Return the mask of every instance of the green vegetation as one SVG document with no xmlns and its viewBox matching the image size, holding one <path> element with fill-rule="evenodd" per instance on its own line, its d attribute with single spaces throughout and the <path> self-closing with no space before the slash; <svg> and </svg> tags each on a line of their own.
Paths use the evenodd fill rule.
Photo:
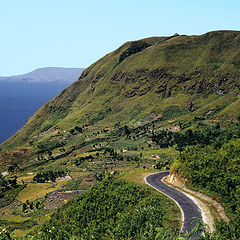
<svg viewBox="0 0 240 240">
<path fill-rule="evenodd" d="M 33 178 L 33 181 L 35 181 L 39 183 L 42 183 L 50 181 L 55 182 L 57 178 L 60 178 L 66 175 L 67 174 L 63 171 L 57 171 L 55 172 L 51 171 L 47 171 L 49 172 L 39 173 Z"/>
<path fill-rule="evenodd" d="M 19 193 L 25 187 L 26 186 L 17 184 L 17 177 L 15 176 L 11 178 L 7 179 L 2 176 L 2 174 L 0 174 L 0 208 L 1 208 L 8 205 L 13 202 L 16 197 Z"/>
<path fill-rule="evenodd" d="M 236 138 L 240 137 L 240 127 L 237 126 L 236 128 L 231 130 L 227 130 L 221 129 L 219 124 L 215 126 L 207 126 L 201 130 L 193 131 L 190 129 L 185 130 L 187 131 L 181 132 L 177 132 L 161 131 L 153 134 L 152 139 L 152 141 L 159 145 L 162 148 L 166 148 L 176 146 L 178 150 L 182 151 L 186 146 L 201 144 L 202 145 L 208 145 L 212 144 L 215 148 L 219 148 L 225 142 L 233 138 L 233 137 Z"/>
<path fill-rule="evenodd" d="M 213 195 L 221 196 L 221 200 L 227 208 L 226 208 L 233 221 L 231 221 L 229 225 L 223 222 L 218 222 L 216 226 L 216 231 L 215 236 L 219 236 L 217 239 L 240 239 L 240 207 L 240 166 L 240 160 L 239 158 L 240 152 L 239 148 L 240 144 L 240 139 L 237 139 L 228 141 L 220 145 L 212 143 L 211 145 L 207 146 L 198 145 L 194 146 L 188 146 L 174 162 L 171 170 L 180 173 L 189 180 L 189 186 Z"/>
<path fill-rule="evenodd" d="M 163 200 L 159 194 L 151 190 L 121 181 L 115 179 L 109 176 L 91 189 L 70 202 L 62 208 L 52 215 L 51 219 L 41 227 L 40 234 L 36 234 L 36 239 L 70 239 L 75 238 L 88 239 L 91 235 L 91 239 L 154 239 L 156 235 L 155 227 L 165 227 L 167 218 Z"/>
<path fill-rule="evenodd" d="M 240 115 L 239 80 L 239 72 L 237 56 L 239 39 L 239 31 L 217 31 L 198 36 L 176 36 L 169 38 L 151 38 L 133 42 L 128 42 L 115 51 L 107 55 L 92 65 L 84 71 L 78 81 L 68 88 L 38 111 L 27 123 L 24 128 L 8 141 L 1 146 L 2 151 L 18 147 L 24 147 L 31 143 L 45 150 L 51 149 L 55 139 L 51 139 L 52 144 L 45 149 L 45 145 L 49 144 L 47 135 L 52 134 L 57 130 L 64 135 L 62 131 L 70 131 L 76 135 L 81 134 L 82 129 L 75 129 L 76 126 L 95 124 L 100 128 L 104 126 L 113 127 L 117 122 L 121 125 L 130 123 L 135 124 L 149 116 L 154 116 L 159 119 L 162 114 L 162 121 L 171 120 L 179 120 L 183 117 L 187 119 L 197 117 L 207 120 L 217 120 L 226 124 L 230 121 L 237 122 Z M 61 144 L 63 139 L 56 134 L 54 138 Z"/>
<path fill-rule="evenodd" d="M 39 148 L 38 153 L 40 153 L 49 152 L 54 149 L 60 147 L 61 147 L 65 144 L 55 141 L 57 142 L 53 141 L 55 142 L 45 141 L 40 142 L 37 146 L 38 150 Z"/>
<path fill-rule="evenodd" d="M 123 52 L 122 53 L 119 58 L 119 62 L 121 62 L 125 59 L 133 54 L 137 53 L 141 51 L 150 46 L 151 45 L 143 41 L 134 41 L 136 42 L 131 42 L 130 46 Z"/>
<path fill-rule="evenodd" d="M 25 235 L 35 227 L 41 230 L 37 238 L 48 239 L 66 239 L 80 236 L 84 239 L 181 239 L 176 229 L 178 217 L 168 212 L 178 212 L 169 201 L 154 191 L 141 185 L 144 174 L 151 172 L 155 169 L 176 171 L 187 178 L 190 187 L 195 188 L 219 199 L 224 204 L 232 221 L 228 224 L 221 222 L 216 223 L 216 232 L 211 235 L 206 232 L 205 239 L 239 239 L 239 160 L 240 133 L 239 56 L 240 31 L 217 31 L 198 36 L 182 36 L 176 35 L 169 37 L 150 38 L 126 43 L 116 50 L 108 54 L 87 68 L 76 82 L 40 109 L 19 132 L 0 147 L 0 168 L 4 175 L 0 177 L 1 188 L 0 223 L 3 228 L 10 227 L 2 236 L 8 237 L 8 231 Z M 73 190 L 87 191 L 55 212 L 53 210 L 70 199 L 58 197 L 69 194 Z M 112 178 L 103 180 L 108 173 L 119 174 L 119 178 L 128 181 L 128 183 Z M 65 181 L 54 181 L 66 173 L 73 178 Z M 57 206 L 50 205 L 55 201 L 61 203 Z M 48 197 L 53 195 L 57 197 L 48 201 Z M 190 232 L 184 239 L 191 239 Z M 51 219 L 41 225 L 52 214 Z M 96 181 L 103 181 L 96 185 Z"/>
<path fill-rule="evenodd" d="M 12 188 L 8 190 L 2 191 L 0 193 L 1 194 L 0 197 L 0 208 L 1 208 L 10 204 L 14 201 L 18 194 L 23 190 L 24 186 L 20 185 L 22 186 L 15 187 L 17 188 Z"/>
</svg>

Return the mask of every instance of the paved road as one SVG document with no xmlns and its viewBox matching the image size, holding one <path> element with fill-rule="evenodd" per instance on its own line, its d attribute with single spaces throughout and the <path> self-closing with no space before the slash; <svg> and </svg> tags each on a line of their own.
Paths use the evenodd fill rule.
<svg viewBox="0 0 240 240">
<path fill-rule="evenodd" d="M 169 172 L 160 172 L 147 176 L 145 179 L 146 183 L 173 199 L 174 201 L 178 203 L 178 204 L 182 210 L 183 214 L 183 220 L 184 220 L 182 228 L 182 232 L 184 233 L 191 231 L 191 229 L 195 226 L 192 224 L 192 218 L 198 218 L 202 220 L 202 215 L 200 210 L 198 206 L 188 197 L 182 192 L 166 184 L 161 181 L 162 178 L 169 175 Z M 199 235 L 197 235 L 193 237 L 199 237 Z"/>
</svg>

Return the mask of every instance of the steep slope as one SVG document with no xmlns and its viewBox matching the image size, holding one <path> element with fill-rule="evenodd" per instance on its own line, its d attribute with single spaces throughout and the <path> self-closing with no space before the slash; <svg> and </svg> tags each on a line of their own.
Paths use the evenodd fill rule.
<svg viewBox="0 0 240 240">
<path fill-rule="evenodd" d="M 118 122 L 122 124 L 136 124 L 150 116 L 158 116 L 162 120 L 174 120 L 191 119 L 195 117 L 226 122 L 239 120 L 240 112 L 240 100 L 239 96 L 240 82 L 240 32 L 234 31 L 215 31 L 199 36 L 178 36 L 146 39 L 126 43 L 93 64 L 83 72 L 80 78 L 68 88 L 38 111 L 27 123 L 24 128 L 2 146 L 2 150 L 27 145 L 29 141 L 35 141 L 34 137 L 47 131 L 58 128 L 67 130 L 79 124 L 94 124 L 105 127 L 112 126 Z"/>
</svg>

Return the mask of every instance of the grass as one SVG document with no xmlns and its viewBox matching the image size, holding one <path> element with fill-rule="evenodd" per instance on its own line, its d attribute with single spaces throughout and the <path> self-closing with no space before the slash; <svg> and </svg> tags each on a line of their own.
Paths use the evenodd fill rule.
<svg viewBox="0 0 240 240">
<path fill-rule="evenodd" d="M 5 207 L 4 212 L 6 215 L 0 218 L 0 224 L 2 227 L 6 227 L 13 230 L 14 235 L 21 237 L 23 236 L 31 230 L 32 230 L 39 224 L 47 220 L 52 211 L 47 211 L 42 208 L 28 211 L 25 213 L 22 212 L 22 206 L 21 204 L 12 209 L 11 205 Z M 42 202 L 47 193 L 61 189 L 63 189 L 66 185 L 66 190 L 70 188 L 80 184 L 81 182 L 78 178 L 74 185 L 69 183 L 72 181 L 59 181 L 55 183 L 35 183 L 29 182 L 25 188 L 20 192 L 16 198 L 17 201 L 24 203 L 28 200 L 29 202 L 33 202 L 38 199 Z M 30 181 L 33 176 L 23 176 L 18 179 L 25 179 Z"/>
<path fill-rule="evenodd" d="M 144 176 L 153 172 L 153 169 L 144 170 L 135 166 L 150 166 L 157 161 L 166 160 L 171 160 L 179 153 L 173 149 L 161 149 L 151 142 L 150 131 L 146 135 L 135 136 L 131 140 L 121 136 L 113 135 L 117 131 L 114 125 L 118 122 L 121 128 L 126 124 L 131 128 L 141 123 L 148 123 L 151 127 L 151 121 L 155 123 L 156 128 L 176 125 L 180 122 L 188 128 L 198 128 L 197 122 L 193 123 L 194 116 L 203 118 L 211 111 L 206 121 L 236 122 L 240 114 L 238 89 L 239 81 L 235 76 L 240 74 L 239 64 L 231 64 L 236 50 L 233 43 L 238 46 L 239 32 L 216 32 L 198 36 L 179 36 L 160 43 L 159 39 L 151 38 L 147 40 L 152 46 L 128 57 L 119 64 L 119 57 L 128 48 L 130 43 L 125 44 L 115 51 L 107 55 L 86 69 L 83 78 L 75 83 L 39 110 L 18 133 L 1 146 L 0 155 L 0 167 L 6 169 L 10 164 L 18 163 L 22 171 L 17 183 L 24 181 L 27 185 L 25 189 L 19 189 L 8 195 L 8 199 L 16 199 L 22 203 L 44 197 L 47 193 L 61 189 L 86 189 L 92 186 L 95 182 L 85 181 L 89 177 L 93 178 L 95 172 L 116 170 L 121 172 L 121 179 L 136 183 L 148 188 L 143 181 Z M 88 160 L 78 167 L 73 164 L 74 159 L 88 155 L 95 155 L 97 151 L 91 152 L 93 145 L 99 145 L 112 148 L 119 153 L 123 149 L 127 150 L 120 153 L 124 157 L 143 154 L 141 161 L 136 162 L 116 161 L 105 156 L 99 151 L 100 157 L 94 160 L 94 164 Z M 33 176 L 26 176 L 27 172 L 31 171 L 35 173 L 47 170 L 60 169 L 70 173 L 71 177 L 76 178 L 67 182 L 47 183 L 32 183 Z M 37 153 L 37 145 L 43 141 L 51 145 L 55 142 L 63 142 L 63 146 L 51 150 L 54 157 L 66 151 L 68 155 L 59 159 L 50 159 L 47 153 Z M 84 132 L 71 135 L 68 130 L 84 125 L 89 125 L 84 127 Z M 178 211 L 171 202 L 166 200 L 170 210 L 177 212 L 174 216 L 178 219 Z M 223 95 L 216 95 L 216 85 L 227 92 Z M 102 130 L 106 128 L 110 129 L 107 133 Z M 170 218 L 173 213 L 168 212 Z M 46 159 L 37 159 L 44 156 Z M 78 149 L 71 150 L 73 146 Z M 189 109 L 192 104 L 193 108 Z"/>
<path fill-rule="evenodd" d="M 152 46 L 128 57 L 119 64 L 119 58 L 123 52 L 127 50 L 130 43 L 125 44 L 120 48 L 104 57 L 85 70 L 83 80 L 76 82 L 66 90 L 42 108 L 29 120 L 24 128 L 8 141 L 1 146 L 3 150 L 16 148 L 18 146 L 27 146 L 29 141 L 40 134 L 42 139 L 48 138 L 48 134 L 44 138 L 44 133 L 56 133 L 53 127 L 58 126 L 60 130 L 68 130 L 78 125 L 93 122 L 99 126 L 113 126 L 118 120 L 121 124 L 137 122 L 153 112 L 164 114 L 162 119 L 169 119 L 191 114 L 202 114 L 211 107 L 212 99 L 223 99 L 219 102 L 226 102 L 223 108 L 213 118 L 219 118 L 224 120 L 229 117 L 235 121 L 240 113 L 238 109 L 235 113 L 232 109 L 237 106 L 238 102 L 232 103 L 236 95 L 238 80 L 234 77 L 240 70 L 234 59 L 236 49 L 234 45 L 238 40 L 239 32 L 228 32 L 220 31 L 197 36 L 181 36 L 172 38 L 166 41 L 157 43 L 154 39 L 149 41 Z M 225 90 L 226 94 L 220 96 L 215 94 L 217 88 Z M 190 112 L 188 108 L 192 101 L 196 108 L 196 112 Z"/>
<path fill-rule="evenodd" d="M 143 185 L 145 185 L 144 177 L 146 177 L 148 175 L 156 172 L 156 170 L 152 169 L 145 169 L 145 170 L 141 168 L 133 168 L 135 169 L 130 169 L 121 173 L 120 179 L 123 180 L 130 182 L 137 183 Z"/>
<path fill-rule="evenodd" d="M 34 175 L 30 175 L 28 176 L 24 176 L 17 178 L 17 182 L 20 184 L 22 184 L 22 181 L 24 181 L 24 183 L 28 183 L 33 181 Z"/>
<path fill-rule="evenodd" d="M 150 189 L 154 192 L 156 192 L 156 190 L 152 188 L 145 183 L 144 178 L 148 175 L 155 173 L 157 171 L 153 169 L 148 169 L 137 168 L 133 169 L 130 169 L 122 172 L 120 178 L 122 180 L 124 180 L 131 183 L 135 183 Z M 159 192 L 158 192 L 164 200 L 166 213 L 167 216 L 165 220 L 168 225 L 178 227 L 180 228 L 182 223 L 181 222 L 181 212 L 179 208 L 174 201 Z"/>
<path fill-rule="evenodd" d="M 74 178 L 80 178 L 84 177 L 89 176 L 89 173 L 83 172 L 77 172 L 75 171 L 74 173 L 74 171 L 70 173 L 70 176 Z"/>
<path fill-rule="evenodd" d="M 58 190 L 59 189 L 66 184 L 67 181 L 60 181 L 56 183 L 31 183 L 27 184 L 27 187 L 20 192 L 16 199 L 24 203 L 28 200 L 31 202 L 39 198 L 43 198 L 47 193 Z"/>
<path fill-rule="evenodd" d="M 82 178 L 78 177 L 79 178 L 75 178 L 73 179 L 68 181 L 65 185 L 63 189 L 66 191 L 67 190 L 79 190 L 80 188 L 80 186 L 83 180 Z"/>
<path fill-rule="evenodd" d="M 27 233 L 26 232 L 20 229 L 16 229 L 13 231 L 13 235 L 17 236 L 18 237 L 25 237 L 23 236 Z"/>
<path fill-rule="evenodd" d="M 142 151 L 143 156 L 156 155 L 165 155 L 171 157 L 175 157 L 178 153 L 178 151 L 172 148 L 165 148 L 167 149 L 151 150 L 146 150 Z"/>
<path fill-rule="evenodd" d="M 20 215 L 10 215 L 1 219 L 4 220 L 12 222 L 15 222 L 19 223 L 24 222 L 31 219 L 31 217 L 23 217 Z"/>
<path fill-rule="evenodd" d="M 16 187 L 18 188 L 13 188 L 2 193 L 3 195 L 0 199 L 1 200 L 0 203 L 0 208 L 1 208 L 8 205 L 13 202 L 18 195 L 22 191 L 24 190 L 24 186 L 20 185 L 22 186 Z"/>
<path fill-rule="evenodd" d="M 179 226 L 179 222 L 175 219 L 173 220 L 167 215 L 168 211 L 165 205 L 165 199 L 157 192 L 145 185 L 141 186 L 116 179 L 109 176 L 95 186 L 90 190 L 65 205 L 65 207 L 56 212 L 40 231 L 42 235 L 48 237 L 49 232 L 44 229 L 54 229 L 51 237 L 55 239 L 59 238 L 60 229 L 66 229 L 68 236 L 85 239 L 89 239 L 89 236 L 93 236 L 98 239 L 124 239 L 128 238 L 135 239 L 142 239 L 142 236 L 151 239 L 156 235 L 155 229 L 159 226 L 165 227 L 170 225 L 173 226 Z"/>
</svg>

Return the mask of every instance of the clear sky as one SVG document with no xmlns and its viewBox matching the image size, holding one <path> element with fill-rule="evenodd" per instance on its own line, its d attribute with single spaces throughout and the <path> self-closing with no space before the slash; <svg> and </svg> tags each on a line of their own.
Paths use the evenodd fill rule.
<svg viewBox="0 0 240 240">
<path fill-rule="evenodd" d="M 127 41 L 139 39 L 152 36 L 161 36 L 172 35 L 175 33 L 191 35 L 196 34 L 202 34 L 214 30 L 240 30 L 240 0 L 234 0 L 116 0 L 0 0 L 0 75 L 5 76 L 25 73 L 40 67 L 87 67 L 98 59 Z"/>
</svg>

